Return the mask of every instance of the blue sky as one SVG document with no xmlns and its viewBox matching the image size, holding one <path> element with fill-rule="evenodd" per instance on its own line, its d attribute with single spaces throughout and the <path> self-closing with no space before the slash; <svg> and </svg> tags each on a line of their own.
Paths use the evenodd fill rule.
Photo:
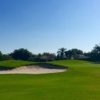
<svg viewBox="0 0 100 100">
<path fill-rule="evenodd" d="M 25 48 L 32 52 L 36 54 L 37 53 L 47 52 L 56 53 L 59 48 L 64 47 L 68 49 L 77 48 L 82 50 L 85 52 L 91 51 L 95 45 L 100 43 L 100 0 L 0 0 L 0 51 L 2 51 L 2 53 L 9 53 L 16 49 L 23 48 Z"/>
</svg>

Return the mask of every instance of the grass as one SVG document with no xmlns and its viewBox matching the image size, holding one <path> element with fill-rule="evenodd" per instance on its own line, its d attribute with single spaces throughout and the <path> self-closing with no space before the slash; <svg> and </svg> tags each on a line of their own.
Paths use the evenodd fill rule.
<svg viewBox="0 0 100 100">
<path fill-rule="evenodd" d="M 51 74 L 33 75 L 28 75 L 24 74 L 24 75 L 19 74 L 9 75 L 0 75 L 0 100 L 99 100 L 100 98 L 100 64 L 96 64 L 89 62 L 85 61 L 73 60 L 64 60 L 60 61 L 56 61 L 50 62 L 48 63 L 54 64 L 61 65 L 65 66 L 69 68 L 67 72 L 57 73 Z M 5 61 L 4 66 L 6 66 L 6 62 Z M 1 61 L 0 65 L 2 63 Z"/>
<path fill-rule="evenodd" d="M 36 62 L 23 61 L 19 60 L 7 60 L 5 61 L 0 61 L 0 66 L 5 67 L 13 68 L 21 66 L 26 65 L 36 64 Z"/>
</svg>

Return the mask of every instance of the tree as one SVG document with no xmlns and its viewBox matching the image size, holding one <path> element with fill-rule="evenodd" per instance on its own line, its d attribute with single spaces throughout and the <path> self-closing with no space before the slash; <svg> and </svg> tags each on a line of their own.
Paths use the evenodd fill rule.
<svg viewBox="0 0 100 100">
<path fill-rule="evenodd" d="M 75 60 L 76 59 L 77 59 L 78 56 L 83 54 L 83 51 L 78 49 L 72 49 L 72 54 Z"/>
<path fill-rule="evenodd" d="M 71 59 L 73 55 L 72 56 L 72 51 L 70 50 L 66 51 L 65 50 L 65 54 L 67 59 Z"/>
<path fill-rule="evenodd" d="M 95 46 L 91 52 L 91 59 L 94 61 L 100 61 L 100 43 L 99 45 L 95 45 Z"/>
<path fill-rule="evenodd" d="M 22 48 L 20 49 L 14 50 L 13 54 L 12 52 L 11 54 L 12 58 L 18 60 L 28 60 L 32 55 L 33 54 L 26 49 Z"/>
<path fill-rule="evenodd" d="M 2 56 L 2 60 L 11 60 L 12 59 L 10 55 L 8 54 L 3 54 Z"/>
<path fill-rule="evenodd" d="M 56 59 L 56 55 L 53 53 L 44 52 L 40 57 L 41 61 L 51 61 Z"/>
<path fill-rule="evenodd" d="M 0 62 L 2 59 L 2 52 L 0 50 Z"/>
<path fill-rule="evenodd" d="M 65 59 L 66 58 L 65 54 L 66 48 L 60 48 L 57 52 L 57 57 L 60 59 Z"/>
<path fill-rule="evenodd" d="M 75 48 L 76 49 L 70 49 L 72 50 L 65 51 L 65 54 L 68 59 L 73 59 L 71 58 L 76 59 L 77 59 L 79 55 L 82 55 L 83 53 L 83 51 Z"/>
<path fill-rule="evenodd" d="M 30 61 L 35 61 L 35 60 L 37 56 L 38 55 L 33 54 L 27 59 Z"/>
</svg>

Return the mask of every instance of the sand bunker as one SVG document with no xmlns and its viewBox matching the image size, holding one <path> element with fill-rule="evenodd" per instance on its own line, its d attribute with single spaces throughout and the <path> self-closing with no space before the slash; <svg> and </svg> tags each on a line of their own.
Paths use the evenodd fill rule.
<svg viewBox="0 0 100 100">
<path fill-rule="evenodd" d="M 67 70 L 67 68 L 61 66 L 57 66 L 44 64 L 37 64 L 39 65 L 34 65 L 24 66 L 18 67 L 14 69 L 10 69 L 2 67 L 0 67 L 0 74 L 38 74 L 51 73 L 63 72 Z"/>
</svg>

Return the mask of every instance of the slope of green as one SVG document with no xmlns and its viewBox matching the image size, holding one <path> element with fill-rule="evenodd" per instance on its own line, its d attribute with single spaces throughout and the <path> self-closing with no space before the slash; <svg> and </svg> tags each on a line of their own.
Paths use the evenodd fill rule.
<svg viewBox="0 0 100 100">
<path fill-rule="evenodd" d="M 49 63 L 56 64 L 66 66 L 68 66 L 68 71 L 60 73 L 49 74 L 35 75 L 23 75 L 19 74 L 11 75 L 0 75 L 0 100 L 100 100 L 100 64 L 96 64 L 89 62 L 85 61 L 71 60 L 64 60 L 60 61 L 54 61 Z"/>
<path fill-rule="evenodd" d="M 70 66 L 74 65 L 74 66 L 87 64 L 91 64 L 91 62 L 79 60 L 59 60 L 61 61 L 57 60 L 59 61 L 52 61 L 51 63 L 59 65 L 68 66 L 69 66 L 72 65 Z"/>
<path fill-rule="evenodd" d="M 0 66 L 4 67 L 8 67 L 13 68 L 25 65 L 35 64 L 36 62 L 23 61 L 19 60 L 7 60 L 5 61 L 0 61 Z"/>
</svg>

